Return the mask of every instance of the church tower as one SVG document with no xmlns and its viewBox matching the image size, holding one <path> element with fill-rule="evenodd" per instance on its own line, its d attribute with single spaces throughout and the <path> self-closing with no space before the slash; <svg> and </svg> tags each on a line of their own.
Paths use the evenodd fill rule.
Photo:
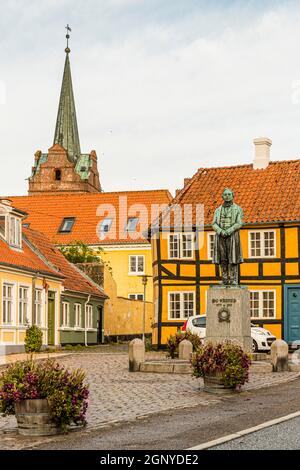
<svg viewBox="0 0 300 470">
<path fill-rule="evenodd" d="M 93 150 L 88 154 L 81 153 L 73 90 L 69 55 L 70 51 L 68 44 L 70 27 L 67 25 L 67 46 L 65 50 L 66 54 L 64 70 L 54 137 L 53 145 L 46 154 L 38 150 L 35 154 L 35 159 L 31 177 L 29 179 L 29 195 L 34 195 L 70 193 L 93 193 L 102 191 L 98 173 L 96 152 Z"/>
</svg>

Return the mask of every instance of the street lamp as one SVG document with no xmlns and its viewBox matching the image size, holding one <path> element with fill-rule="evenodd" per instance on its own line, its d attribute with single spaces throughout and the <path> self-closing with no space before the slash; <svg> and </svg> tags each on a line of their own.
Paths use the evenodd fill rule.
<svg viewBox="0 0 300 470">
<path fill-rule="evenodd" d="M 146 309 L 146 288 L 148 280 L 149 277 L 153 277 L 150 275 L 142 275 L 142 283 L 144 287 L 144 291 L 143 308 L 143 317 L 142 336 L 142 340 L 145 345 L 145 327 Z"/>
</svg>

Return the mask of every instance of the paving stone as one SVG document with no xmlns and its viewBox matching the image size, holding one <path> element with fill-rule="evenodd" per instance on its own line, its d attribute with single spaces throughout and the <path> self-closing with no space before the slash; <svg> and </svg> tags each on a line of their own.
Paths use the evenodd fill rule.
<svg viewBox="0 0 300 470">
<path fill-rule="evenodd" d="M 188 374 L 152 373 L 130 373 L 128 369 L 128 354 L 76 353 L 56 359 L 69 368 L 81 368 L 85 370 L 87 375 L 87 381 L 90 385 L 90 400 L 88 412 L 88 428 L 92 429 L 109 425 L 113 423 L 128 422 L 144 417 L 153 413 L 158 413 L 193 406 L 212 406 L 220 401 L 223 397 L 214 397 L 203 392 L 203 380 L 195 378 Z M 45 442 L 45 438 L 38 441 L 32 438 L 29 440 L 16 434 L 16 421 L 14 416 L 0 418 L 0 431 L 11 430 L 9 434 L 1 434 L 0 449 L 18 449 L 41 442 Z M 300 371 L 295 372 L 263 373 L 251 374 L 249 382 L 241 390 L 251 390 L 283 383 L 296 378 L 300 376 Z M 146 359 L 157 359 L 163 356 L 146 354 Z M 170 359 L 166 364 L 170 363 Z"/>
</svg>

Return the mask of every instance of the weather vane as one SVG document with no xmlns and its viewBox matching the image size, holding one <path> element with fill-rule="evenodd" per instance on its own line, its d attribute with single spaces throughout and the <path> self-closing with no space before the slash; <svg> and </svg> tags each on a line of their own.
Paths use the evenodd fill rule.
<svg viewBox="0 0 300 470">
<path fill-rule="evenodd" d="M 69 45 L 69 37 L 70 39 L 69 30 L 71 33 L 71 29 L 67 23 L 67 26 L 65 28 L 67 31 L 66 37 L 67 41 L 67 46 L 65 50 L 66 53 L 69 53 L 70 52 Z"/>
</svg>

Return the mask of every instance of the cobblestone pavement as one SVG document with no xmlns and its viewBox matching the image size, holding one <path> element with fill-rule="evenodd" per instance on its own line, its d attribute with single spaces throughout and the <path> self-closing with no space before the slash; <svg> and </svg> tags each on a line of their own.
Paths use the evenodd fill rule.
<svg viewBox="0 0 300 470">
<path fill-rule="evenodd" d="M 200 405 L 211 406 L 226 398 L 207 394 L 202 391 L 203 381 L 188 375 L 143 373 L 128 373 L 128 355 L 123 353 L 105 354 L 91 351 L 87 353 L 77 353 L 58 358 L 59 362 L 70 368 L 79 367 L 83 368 L 86 372 L 91 394 L 88 415 L 88 425 L 89 429 L 110 425 L 114 423 L 131 421 L 136 419 L 140 419 L 150 414 L 163 412 L 180 408 Z M 0 449 L 20 448 L 43 441 L 48 438 L 29 439 L 16 435 L 16 422 L 14 416 L 0 418 Z M 295 379 L 300 374 L 295 372 L 270 374 L 253 374 L 248 384 L 242 388 L 246 391 L 274 385 Z M 148 355 L 147 359 L 157 359 L 162 354 L 157 353 Z"/>
</svg>

